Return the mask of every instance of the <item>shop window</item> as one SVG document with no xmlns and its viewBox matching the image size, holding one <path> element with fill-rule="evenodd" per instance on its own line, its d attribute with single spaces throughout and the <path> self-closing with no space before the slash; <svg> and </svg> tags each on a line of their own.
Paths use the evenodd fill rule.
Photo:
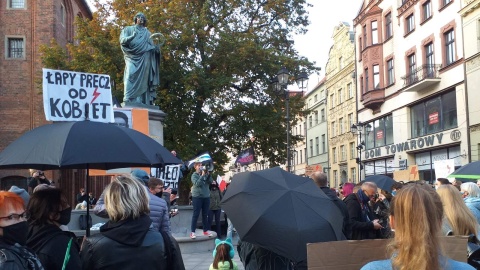
<svg viewBox="0 0 480 270">
<path fill-rule="evenodd" d="M 411 107 L 411 120 L 412 138 L 418 137 L 457 127 L 457 120 L 456 101 L 455 90 L 445 94 L 431 99 Z"/>
<path fill-rule="evenodd" d="M 378 119 L 369 123 L 372 127 L 372 131 L 365 135 L 366 149 L 370 149 L 379 147 L 384 146 L 389 144 L 393 144 L 393 126 L 392 115 L 388 115 Z"/>
</svg>

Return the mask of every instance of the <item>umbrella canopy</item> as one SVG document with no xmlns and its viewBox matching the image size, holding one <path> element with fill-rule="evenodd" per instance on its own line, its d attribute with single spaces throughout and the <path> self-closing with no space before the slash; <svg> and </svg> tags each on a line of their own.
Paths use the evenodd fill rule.
<svg viewBox="0 0 480 270">
<path fill-rule="evenodd" d="M 465 165 L 461 167 L 448 176 L 448 178 L 455 178 L 476 179 L 480 179 L 480 161 L 476 161 Z"/>
<path fill-rule="evenodd" d="M 181 164 L 180 160 L 174 156 L 169 151 L 156 141 L 148 136 L 135 130 L 110 124 L 88 121 L 81 121 L 77 122 L 64 122 L 44 125 L 28 132 L 10 144 L 0 155 L 0 168 L 32 168 L 44 170 L 64 168 L 89 169 L 110 169 L 137 166 L 159 167 L 165 164 Z"/>
<path fill-rule="evenodd" d="M 367 176 L 363 182 L 372 182 L 376 184 L 378 188 L 390 192 L 392 192 L 392 185 L 397 182 L 396 181 L 390 177 L 385 175 L 374 175 L 370 176 Z"/>
<path fill-rule="evenodd" d="M 272 251 L 293 261 L 298 262 L 305 260 L 307 256 L 306 244 L 310 243 L 342 240 L 346 239 L 342 232 L 343 216 L 332 200 L 319 189 L 310 178 L 298 176 L 287 172 L 278 167 L 261 171 L 241 173 L 234 176 L 222 201 L 222 207 L 234 225 L 242 241 L 250 242 Z"/>
</svg>

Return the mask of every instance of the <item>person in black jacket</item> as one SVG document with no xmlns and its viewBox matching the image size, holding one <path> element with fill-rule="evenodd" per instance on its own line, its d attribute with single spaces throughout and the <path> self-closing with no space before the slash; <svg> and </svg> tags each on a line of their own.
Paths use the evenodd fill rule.
<svg viewBox="0 0 480 270">
<path fill-rule="evenodd" d="M 35 191 L 31 197 L 27 208 L 27 212 L 29 227 L 27 239 L 27 246 L 35 251 L 45 269 L 62 269 L 65 259 L 68 250 L 69 258 L 66 263 L 66 269 L 70 270 L 81 269 L 81 263 L 79 255 L 79 247 L 77 243 L 75 234 L 60 229 L 60 225 L 66 225 L 70 222 L 71 214 L 71 208 L 61 190 L 56 188 L 48 188 Z"/>
<path fill-rule="evenodd" d="M 319 188 L 334 202 L 337 207 L 341 212 L 343 217 L 343 226 L 342 230 L 344 234 L 347 239 L 351 239 L 351 231 L 349 219 L 349 214 L 346 206 L 344 202 L 338 197 L 336 193 L 327 186 L 328 182 L 327 175 L 321 172 L 314 172 L 311 177 Z"/>
<path fill-rule="evenodd" d="M 83 263 L 83 269 L 87 270 L 104 269 L 172 269 L 167 266 L 166 249 L 162 235 L 158 230 L 153 230 L 152 221 L 149 216 L 149 198 L 146 188 L 138 181 L 131 176 L 127 175 L 122 175 L 114 178 L 104 191 L 105 208 L 109 217 L 109 221 L 100 228 L 100 233 L 89 237 L 84 240 L 80 254 L 81 260 Z"/>
<path fill-rule="evenodd" d="M 377 192 L 377 187 L 375 183 L 369 182 L 364 182 L 358 191 L 349 195 L 345 198 L 345 202 L 348 211 L 352 233 L 351 239 L 354 240 L 373 239 L 377 238 L 377 230 L 383 228 L 378 219 L 374 219 L 373 214 L 368 204 L 370 200 L 374 197 Z"/>
</svg>

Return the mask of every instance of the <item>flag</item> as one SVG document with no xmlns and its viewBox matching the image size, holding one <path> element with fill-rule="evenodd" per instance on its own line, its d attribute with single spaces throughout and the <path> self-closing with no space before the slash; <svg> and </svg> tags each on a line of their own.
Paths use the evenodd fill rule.
<svg viewBox="0 0 480 270">
<path fill-rule="evenodd" d="M 251 147 L 247 149 L 241 151 L 237 157 L 235 164 L 239 164 L 242 166 L 248 165 L 254 163 L 255 161 L 255 156 L 253 147 Z"/>
<path fill-rule="evenodd" d="M 219 189 L 223 192 L 226 187 L 226 182 L 223 177 L 217 176 L 217 182 L 219 185 Z"/>
<path fill-rule="evenodd" d="M 211 157 L 207 151 L 206 153 L 202 154 L 187 162 L 188 166 L 186 166 L 190 169 L 192 168 L 195 163 L 200 162 L 204 163 L 205 162 L 210 162 L 213 166 L 213 161 Z"/>
</svg>

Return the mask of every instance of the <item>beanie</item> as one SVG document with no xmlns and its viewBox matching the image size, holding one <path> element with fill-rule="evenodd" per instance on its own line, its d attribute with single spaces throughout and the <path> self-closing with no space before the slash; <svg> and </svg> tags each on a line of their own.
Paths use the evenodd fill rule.
<svg viewBox="0 0 480 270">
<path fill-rule="evenodd" d="M 132 169 L 131 175 L 137 179 L 138 180 L 145 185 L 147 185 L 148 181 L 150 177 L 144 170 L 138 169 L 134 169 L 133 171 Z"/>
<path fill-rule="evenodd" d="M 18 195 L 22 198 L 24 202 L 24 203 L 25 208 L 28 204 L 30 197 L 28 193 L 25 189 L 20 188 L 14 185 L 12 185 L 10 189 L 7 191 L 12 192 Z"/>
</svg>

